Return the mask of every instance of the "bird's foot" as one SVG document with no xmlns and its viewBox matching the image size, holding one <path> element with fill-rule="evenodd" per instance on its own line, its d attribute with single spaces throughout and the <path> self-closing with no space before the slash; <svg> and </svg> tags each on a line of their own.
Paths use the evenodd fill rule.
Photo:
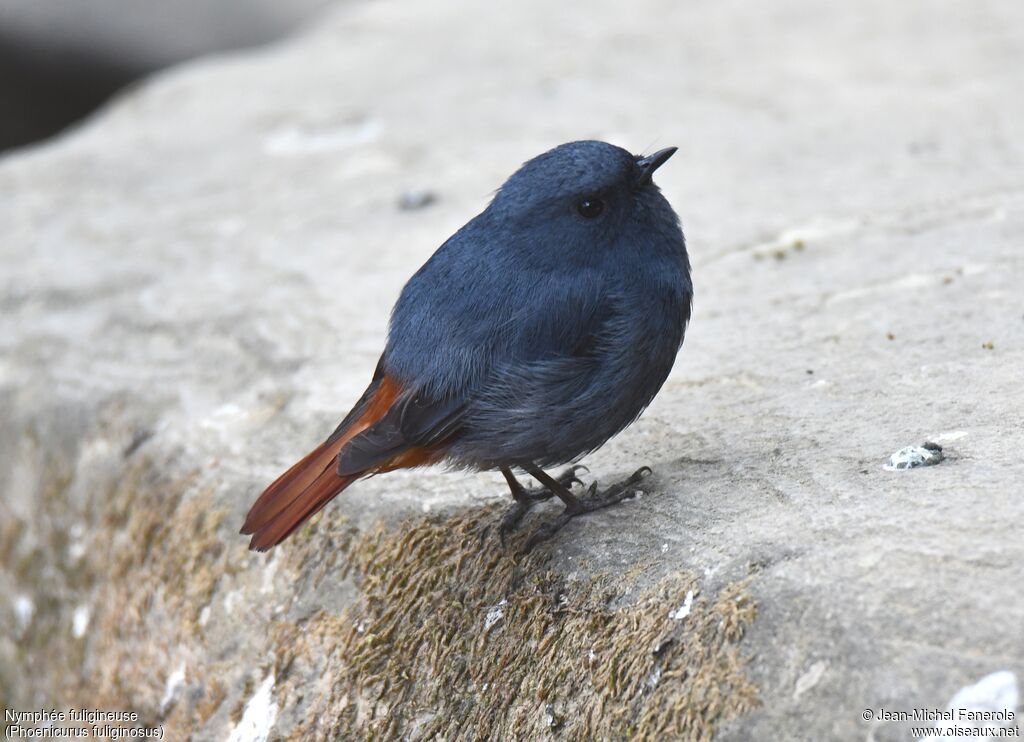
<svg viewBox="0 0 1024 742">
<path fill-rule="evenodd" d="M 571 489 L 573 484 L 585 485 L 579 477 L 577 473 L 584 472 L 589 473 L 589 468 L 578 464 L 569 467 L 553 479 L 557 484 L 566 489 Z M 534 489 L 521 488 L 519 492 L 514 496 L 517 501 L 528 500 L 533 504 L 551 499 L 557 494 L 550 488 L 544 486 Z"/>
<path fill-rule="evenodd" d="M 534 489 L 528 489 L 520 487 L 518 491 L 513 490 L 514 504 L 508 508 L 499 521 L 498 534 L 503 544 L 506 537 L 515 530 L 524 517 L 532 508 L 535 504 L 551 499 L 556 493 L 545 487 Z M 555 478 L 556 482 L 567 490 L 571 488 L 574 483 L 583 484 L 577 473 L 590 471 L 583 465 L 575 465 L 568 468 Z"/>
<path fill-rule="evenodd" d="M 581 498 L 574 498 L 560 515 L 553 520 L 538 527 L 527 540 L 520 553 L 525 554 L 530 552 L 537 544 L 550 538 L 575 517 L 596 511 L 634 497 L 638 491 L 636 486 L 652 472 L 651 468 L 643 466 L 626 479 L 598 492 L 596 481 L 588 490 L 587 495 Z"/>
</svg>

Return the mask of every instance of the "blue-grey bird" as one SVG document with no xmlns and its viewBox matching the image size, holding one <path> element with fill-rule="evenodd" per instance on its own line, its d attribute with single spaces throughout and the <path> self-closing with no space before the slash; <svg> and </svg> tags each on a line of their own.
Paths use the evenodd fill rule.
<svg viewBox="0 0 1024 742">
<path fill-rule="evenodd" d="M 649 470 L 644 467 L 628 479 L 599 491 L 595 483 L 585 495 L 572 494 L 575 466 L 555 479 L 543 469 L 577 461 L 632 423 L 652 400 L 672 369 L 691 313 L 692 287 L 688 257 L 679 219 L 651 176 L 676 150 L 674 146 L 643 157 L 598 140 L 566 143 L 528 161 L 503 184 L 487 207 L 445 242 L 406 284 L 391 315 L 388 340 L 367 390 L 328 439 L 283 474 L 265 490 L 252 507 L 242 529 L 252 549 L 265 550 L 279 543 L 354 481 L 372 474 L 442 462 L 471 470 L 501 470 L 515 502 L 499 524 L 502 535 L 513 529 L 534 502 L 556 496 L 565 503 L 563 514 L 533 534 L 526 548 L 551 535 L 572 517 L 621 501 Z M 530 473 L 543 487 L 528 491 L 516 478 L 513 469 Z"/>
</svg>

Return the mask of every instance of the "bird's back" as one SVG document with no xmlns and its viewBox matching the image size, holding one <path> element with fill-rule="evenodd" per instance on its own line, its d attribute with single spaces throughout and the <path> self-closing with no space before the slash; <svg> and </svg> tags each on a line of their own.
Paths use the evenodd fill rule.
<svg viewBox="0 0 1024 742">
<path fill-rule="evenodd" d="M 545 467 L 573 459 L 596 448 L 635 419 L 657 393 L 671 369 L 689 317 L 692 292 L 685 250 L 678 226 L 669 225 L 669 239 L 631 245 L 621 251 L 597 256 L 568 270 L 551 270 L 550 260 L 531 260 L 531 252 L 499 239 L 485 212 L 444 244 L 407 285 L 394 311 L 386 359 L 390 373 L 429 397 L 462 397 L 465 405 L 458 436 L 449 452 L 455 462 L 486 469 L 510 461 L 531 461 Z"/>
</svg>

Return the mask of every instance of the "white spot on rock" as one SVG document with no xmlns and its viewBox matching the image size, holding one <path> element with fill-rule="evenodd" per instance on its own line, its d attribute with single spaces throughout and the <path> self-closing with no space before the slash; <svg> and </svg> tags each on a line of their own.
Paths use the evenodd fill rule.
<svg viewBox="0 0 1024 742">
<path fill-rule="evenodd" d="M 274 579 L 280 563 L 280 550 L 278 550 L 263 570 L 262 581 L 260 589 L 260 594 L 269 594 L 273 591 L 274 585 Z"/>
<path fill-rule="evenodd" d="M 246 705 L 241 719 L 233 729 L 227 742 L 266 742 L 277 715 L 277 706 L 273 700 L 273 693 L 275 682 L 274 674 L 268 674 L 256 692 L 250 699 Z"/>
<path fill-rule="evenodd" d="M 68 559 L 73 564 L 81 560 L 84 556 L 87 550 L 87 546 L 84 539 L 85 529 L 83 524 L 79 523 L 74 523 L 69 530 Z"/>
<path fill-rule="evenodd" d="M 890 456 L 889 460 L 883 468 L 890 471 L 910 469 L 925 466 L 932 466 L 941 462 L 944 457 L 940 447 L 931 448 L 926 444 L 921 446 L 909 446 L 901 449 Z"/>
<path fill-rule="evenodd" d="M 751 251 L 757 256 L 769 256 L 781 249 L 788 249 L 799 243 L 818 242 L 851 233 L 857 228 L 858 222 L 851 219 L 835 219 L 819 218 L 807 224 L 783 230 L 773 239 L 752 246 Z"/>
<path fill-rule="evenodd" d="M 176 699 L 184 685 L 186 676 L 185 673 L 186 667 L 184 661 L 167 679 L 165 687 L 165 692 L 160 703 L 160 711 L 161 715 L 165 714 L 171 705 Z"/>
<path fill-rule="evenodd" d="M 323 153 L 342 150 L 374 141 L 379 136 L 381 128 L 375 121 L 363 121 L 352 125 L 328 127 L 306 127 L 290 126 L 279 129 L 267 137 L 264 143 L 264 151 L 269 155 L 282 156 Z"/>
<path fill-rule="evenodd" d="M 676 609 L 669 612 L 668 617 L 674 620 L 682 620 L 689 616 L 691 612 L 694 596 L 694 590 L 688 591 L 682 604 Z"/>
<path fill-rule="evenodd" d="M 15 600 L 13 605 L 16 619 L 20 633 L 24 633 L 30 625 L 34 616 L 35 608 L 33 600 L 29 596 L 23 595 L 19 595 Z"/>
<path fill-rule="evenodd" d="M 813 688 L 822 678 L 827 668 L 827 663 L 823 661 L 819 661 L 812 664 L 809 669 L 805 672 L 797 679 L 793 695 L 793 699 L 798 699 L 801 695 Z"/>
<path fill-rule="evenodd" d="M 507 599 L 502 599 L 498 605 L 491 607 L 486 616 L 485 615 L 484 630 L 486 631 L 490 628 L 504 617 L 503 608 L 507 603 Z"/>
<path fill-rule="evenodd" d="M 1015 710 L 1019 704 L 1020 699 L 1017 679 L 1014 673 L 1010 671 L 1000 671 L 985 676 L 975 684 L 962 688 L 949 703 L 949 708 L 961 708 L 985 711 Z"/>
<path fill-rule="evenodd" d="M 954 711 L 957 728 L 961 730 L 970 729 L 980 730 L 984 729 L 993 732 L 986 736 L 970 735 L 972 739 L 989 740 L 1004 737 L 997 730 L 1012 726 L 1015 722 L 1013 713 L 1006 715 L 1010 717 L 1007 721 L 989 720 L 960 720 L 956 715 L 959 709 L 988 712 L 1014 712 L 1020 704 L 1020 697 L 1017 678 L 1013 672 L 1001 671 L 987 675 L 974 684 L 962 688 L 950 701 L 947 708 Z M 924 738 L 923 742 L 949 742 L 969 735 L 960 734 L 956 738 L 947 736 L 939 737 L 931 736 Z"/>
<path fill-rule="evenodd" d="M 82 638 L 87 630 L 90 621 L 91 613 L 89 606 L 83 604 L 76 607 L 72 615 L 72 633 L 75 638 Z"/>
</svg>

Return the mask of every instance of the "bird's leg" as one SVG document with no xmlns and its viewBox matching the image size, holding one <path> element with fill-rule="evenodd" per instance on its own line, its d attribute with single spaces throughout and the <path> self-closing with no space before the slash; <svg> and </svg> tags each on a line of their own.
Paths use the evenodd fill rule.
<svg viewBox="0 0 1024 742">
<path fill-rule="evenodd" d="M 508 467 L 501 467 L 501 471 L 509 486 L 514 503 L 506 512 L 501 519 L 499 527 L 499 534 L 502 539 L 509 533 L 513 531 L 525 515 L 535 504 L 549 499 L 558 494 L 549 485 L 538 489 L 527 489 L 521 485 Z M 554 479 L 546 476 L 548 481 L 553 483 L 567 493 L 574 482 L 582 484 L 577 475 L 578 470 L 586 471 L 585 467 L 579 465 L 570 467 Z"/>
<path fill-rule="evenodd" d="M 523 553 L 527 553 L 538 543 L 551 537 L 574 517 L 595 511 L 633 497 L 636 493 L 635 486 L 651 473 L 651 469 L 645 466 L 633 473 L 630 477 L 598 493 L 596 481 L 589 489 L 586 497 L 579 498 L 575 496 L 563 485 L 535 466 L 524 467 L 530 474 L 561 499 L 566 506 L 564 511 L 554 520 L 539 527 L 530 537 L 523 548 Z"/>
</svg>

